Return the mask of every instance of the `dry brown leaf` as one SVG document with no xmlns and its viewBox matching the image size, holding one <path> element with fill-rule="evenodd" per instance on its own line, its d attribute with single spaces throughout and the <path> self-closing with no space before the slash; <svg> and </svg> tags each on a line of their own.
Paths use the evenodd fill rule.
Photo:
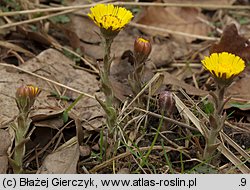
<svg viewBox="0 0 250 190">
<path fill-rule="evenodd" d="M 201 19 L 207 20 L 205 16 L 201 13 L 199 9 L 195 8 L 168 7 L 165 8 L 163 7 L 150 6 L 150 7 L 145 8 L 139 16 L 139 20 L 136 22 L 138 23 L 146 25 L 159 27 L 174 31 L 183 32 L 189 34 L 207 36 L 210 30 L 209 26 L 203 22 L 202 22 L 197 18 L 203 18 Z M 146 29 L 142 29 L 143 31 L 144 32 L 150 35 L 154 36 L 159 35 L 166 36 L 166 33 L 163 33 L 158 31 L 154 31 Z M 187 37 L 185 37 L 185 38 L 187 42 L 190 42 L 196 39 L 193 38 Z"/>
<path fill-rule="evenodd" d="M 232 96 L 236 98 L 241 98 L 246 100 L 250 100 L 250 85 L 249 80 L 250 82 L 250 76 L 248 75 L 236 81 L 227 89 L 227 95 Z"/>
<path fill-rule="evenodd" d="M 183 48 L 175 48 L 173 47 L 173 43 L 169 41 L 165 42 L 163 40 L 163 43 L 158 43 L 152 44 L 152 51 L 150 57 L 150 61 L 151 59 L 153 63 L 153 67 L 158 67 L 165 66 L 171 62 L 174 58 L 174 53 L 180 49 L 180 50 Z M 184 55 L 183 53 L 182 56 Z"/>
<path fill-rule="evenodd" d="M 54 43 L 58 43 L 54 38 L 49 35 L 48 34 L 35 31 L 30 30 L 22 26 L 18 26 L 17 29 L 17 33 L 21 33 L 20 34 L 24 35 L 27 40 L 34 40 L 32 41 L 37 42 L 41 45 L 51 46 Z"/>
<path fill-rule="evenodd" d="M 231 107 L 236 107 L 242 110 L 250 110 L 250 85 L 249 80 L 250 82 L 250 78 L 249 74 L 246 74 L 245 77 L 241 78 L 240 79 L 235 81 L 227 90 L 226 96 L 227 94 L 228 98 L 230 95 L 231 99 L 227 103 L 225 107 L 227 109 Z"/>
<path fill-rule="evenodd" d="M 163 84 L 168 85 L 175 85 L 184 89 L 185 89 L 186 93 L 190 95 L 194 95 L 201 96 L 207 95 L 209 92 L 199 89 L 195 88 L 195 87 L 188 84 L 178 79 L 174 76 L 169 73 L 165 72 L 164 75 L 164 79 Z"/>
<path fill-rule="evenodd" d="M 227 25 L 224 30 L 221 38 L 219 43 L 211 45 L 210 53 L 215 53 L 228 52 L 237 55 L 246 61 L 249 61 L 250 59 L 250 44 L 249 40 L 239 34 L 235 24 L 229 24 L 231 25 Z"/>
<path fill-rule="evenodd" d="M 87 145 L 83 146 L 80 146 L 79 148 L 81 157 L 82 156 L 85 157 L 85 156 L 89 156 L 91 153 L 91 148 Z"/>
<path fill-rule="evenodd" d="M 76 137 L 74 137 L 65 143 L 54 152 L 48 155 L 45 159 L 41 167 L 38 169 L 37 174 L 76 174 L 77 172 L 77 164 L 79 157 L 80 153 L 79 152 L 79 147 L 77 142 Z"/>
<path fill-rule="evenodd" d="M 73 67 L 74 62 L 69 59 L 59 52 L 52 49 L 48 49 L 40 54 L 35 58 L 28 61 L 20 67 L 26 70 L 40 75 L 61 83 L 65 85 L 89 94 L 94 95 L 99 89 L 99 82 L 96 78 L 96 76 L 82 70 L 78 70 Z M 58 107 L 58 100 L 55 98 L 48 98 L 50 91 L 57 89 L 62 93 L 66 90 L 61 87 L 56 87 L 43 80 L 22 72 L 19 74 L 17 70 L 1 67 L 0 72 L 2 79 L 0 85 L 0 98 L 5 101 L 0 101 L 0 107 L 5 107 L 9 109 L 0 109 L 0 121 L 1 127 L 5 127 L 18 113 L 14 97 L 16 88 L 24 83 L 37 85 L 42 91 L 35 104 L 35 108 L 43 109 L 44 110 L 50 108 L 50 111 L 56 111 Z M 97 127 L 102 120 L 103 111 L 95 99 L 83 97 L 74 108 L 80 114 L 80 118 L 87 120 L 91 119 L 95 127 L 95 121 L 97 121 Z M 69 97 L 72 99 L 76 99 L 80 94 L 67 90 L 64 95 Z M 48 113 L 44 114 L 43 112 L 40 116 L 38 111 L 36 116 L 42 117 L 42 114 L 46 118 L 50 117 Z M 63 101 L 66 109 L 69 106 L 70 102 Z M 101 92 L 99 96 L 102 97 Z"/>
<path fill-rule="evenodd" d="M 80 38 L 85 42 L 92 43 L 99 43 L 101 39 L 100 36 L 98 36 L 96 32 L 99 32 L 99 28 L 95 25 L 93 21 L 87 17 L 85 17 L 77 15 L 73 15 L 72 17 L 71 15 L 71 25 L 69 25 L 73 27 L 68 27 L 70 30 L 75 32 L 79 37 Z M 82 24 L 79 24 L 80 23 Z"/>
<path fill-rule="evenodd" d="M 63 114 L 64 109 L 56 107 L 52 108 L 41 108 L 38 110 L 32 110 L 30 114 L 30 119 L 31 117 L 32 121 L 39 121 L 49 119 L 56 118 L 54 117 L 58 117 Z"/>
<path fill-rule="evenodd" d="M 30 118 L 32 119 L 34 125 L 38 127 L 47 127 L 58 130 L 59 129 L 64 125 L 62 114 L 63 116 L 63 113 L 64 109 L 60 108 L 53 107 L 55 108 L 51 109 L 53 108 L 42 108 L 37 110 L 33 110 L 30 114 Z"/>
<path fill-rule="evenodd" d="M 6 174 L 8 167 L 8 162 L 7 149 L 10 147 L 11 143 L 10 136 L 8 132 L 2 129 L 0 129 L 0 140 L 1 138 L 0 145 L 0 174 Z"/>
<path fill-rule="evenodd" d="M 57 130 L 63 127 L 64 123 L 62 116 L 61 114 L 61 117 L 49 119 L 49 118 L 45 120 L 41 121 L 34 122 L 33 124 L 37 127 L 46 127 L 54 129 L 58 129 Z"/>
<path fill-rule="evenodd" d="M 19 52 L 23 53 L 27 56 L 31 57 L 35 57 L 35 55 L 29 51 L 15 44 L 7 42 L 8 41 L 0 41 L 0 46 L 13 50 Z"/>
</svg>

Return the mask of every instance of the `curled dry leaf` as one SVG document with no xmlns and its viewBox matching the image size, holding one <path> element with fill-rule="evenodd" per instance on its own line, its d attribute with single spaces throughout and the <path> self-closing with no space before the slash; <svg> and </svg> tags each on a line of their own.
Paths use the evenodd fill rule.
<svg viewBox="0 0 250 190">
<path fill-rule="evenodd" d="M 39 43 L 40 45 L 44 45 L 49 46 L 53 44 L 53 43 L 57 43 L 57 41 L 49 35 L 48 34 L 35 31 L 30 30 L 22 26 L 17 26 L 17 32 L 25 36 L 26 39 L 31 40 L 32 40 Z"/>
<path fill-rule="evenodd" d="M 229 24 L 231 25 L 227 25 L 224 30 L 219 43 L 218 44 L 214 44 L 211 46 L 210 53 L 215 53 L 228 52 L 237 55 L 246 61 L 249 61 L 250 59 L 250 44 L 249 40 L 239 34 L 235 24 Z"/>
<path fill-rule="evenodd" d="M 163 7 L 149 6 L 143 10 L 138 21 L 137 22 L 141 24 L 163 28 L 174 31 L 188 33 L 186 34 L 200 35 L 207 36 L 210 30 L 209 26 L 203 22 L 198 19 L 199 18 L 203 18 L 201 19 L 207 20 L 205 16 L 201 13 L 200 9 L 194 8 L 169 7 Z M 165 32 L 163 33 L 158 31 L 146 29 L 142 29 L 143 31 L 144 32 L 148 34 L 153 36 L 158 35 L 167 36 Z M 186 36 L 185 39 L 188 43 L 196 39 L 195 38 L 187 37 Z"/>
<path fill-rule="evenodd" d="M 23 53 L 27 56 L 32 57 L 36 56 L 35 55 L 29 51 L 15 44 L 7 42 L 8 41 L 0 41 L 0 47 L 6 47 L 4 48 L 10 49 L 14 51 Z"/>
<path fill-rule="evenodd" d="M 74 137 L 65 143 L 54 152 L 48 155 L 45 159 L 42 165 L 37 172 L 37 174 L 76 174 L 77 164 L 79 157 L 80 153 L 79 152 L 79 148 L 76 137 Z"/>
<path fill-rule="evenodd" d="M 227 90 L 227 94 L 225 94 L 229 97 L 230 95 L 231 99 L 227 103 L 226 105 L 226 108 L 235 107 L 242 110 L 250 110 L 250 82 L 249 84 L 250 79 L 249 75 L 242 78 L 241 78 L 231 85 Z"/>
<path fill-rule="evenodd" d="M 12 120 L 14 116 L 18 114 L 18 110 L 14 99 L 15 89 L 23 83 L 35 85 L 42 89 L 41 93 L 35 104 L 35 108 L 39 108 L 39 110 L 35 110 L 32 114 L 32 120 L 39 121 L 59 117 L 61 117 L 63 110 L 73 102 L 63 101 L 64 108 L 58 110 L 58 99 L 54 98 L 47 98 L 51 95 L 50 91 L 55 91 L 74 100 L 79 96 L 79 94 L 61 87 L 59 87 L 39 78 L 30 75 L 23 72 L 19 73 L 16 69 L 11 70 L 1 66 L 0 73 L 3 80 L 0 84 L 0 92 L 1 90 L 0 98 L 5 101 L 0 101 L 0 107 L 8 107 L 8 109 L 0 109 L 0 124 L 5 125 Z M 31 59 L 20 67 L 25 70 L 32 72 L 44 77 L 61 83 L 62 84 L 89 94 L 92 95 L 96 93 L 99 89 L 99 83 L 95 76 L 85 71 L 76 69 L 72 65 L 75 63 L 69 59 L 58 51 L 52 49 L 48 49 L 38 55 L 35 59 Z M 79 117 L 85 121 L 91 120 L 91 124 L 97 128 L 102 121 L 103 112 L 96 100 L 84 97 L 80 101 L 73 109 L 81 114 Z M 102 98 L 102 94 L 98 95 Z"/>
<path fill-rule="evenodd" d="M 8 161 L 7 150 L 11 144 L 10 136 L 8 132 L 2 129 L 0 129 L 0 140 L 1 138 L 0 145 L 0 174 L 6 174 L 8 167 Z"/>
<path fill-rule="evenodd" d="M 55 107 L 53 108 L 42 108 L 31 111 L 30 116 L 31 120 L 32 118 L 33 124 L 37 127 L 48 127 L 54 129 L 60 129 L 64 124 L 62 114 L 63 116 L 63 113 L 64 109 Z"/>
<path fill-rule="evenodd" d="M 42 108 L 38 110 L 32 110 L 30 114 L 30 119 L 31 117 L 32 121 L 42 121 L 40 120 L 50 119 L 58 117 L 63 114 L 64 109 L 53 107 L 55 108 Z"/>
<path fill-rule="evenodd" d="M 79 148 L 81 157 L 82 156 L 85 157 L 85 156 L 89 156 L 91 153 L 91 148 L 87 145 L 83 146 L 80 146 Z"/>
<path fill-rule="evenodd" d="M 178 79 L 174 76 L 169 73 L 165 72 L 164 75 L 164 79 L 163 84 L 167 85 L 171 84 L 169 85 L 175 85 L 186 90 L 187 94 L 192 95 L 203 96 L 208 94 L 208 92 L 197 88 L 186 83 Z"/>
</svg>

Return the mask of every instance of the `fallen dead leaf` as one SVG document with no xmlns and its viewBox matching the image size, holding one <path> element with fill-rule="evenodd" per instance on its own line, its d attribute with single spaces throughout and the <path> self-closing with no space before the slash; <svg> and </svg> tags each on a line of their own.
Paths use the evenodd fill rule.
<svg viewBox="0 0 250 190">
<path fill-rule="evenodd" d="M 7 151 L 11 144 L 10 137 L 9 133 L 6 131 L 2 129 L 0 129 L 0 140 L 1 138 L 0 147 L 0 174 L 5 174 L 7 173 L 8 165 L 8 158 Z"/>
<path fill-rule="evenodd" d="M 46 127 L 54 129 L 58 129 L 57 130 L 61 128 L 62 126 L 63 128 L 64 123 L 62 115 L 61 116 L 61 117 L 49 119 L 50 118 L 46 119 L 47 120 L 33 122 L 33 124 L 37 127 Z"/>
<path fill-rule="evenodd" d="M 76 174 L 77 172 L 77 163 L 80 155 L 79 148 L 76 137 L 74 137 L 68 141 L 60 147 L 54 152 L 48 155 L 45 159 L 41 167 L 38 169 L 37 174 Z"/>
<path fill-rule="evenodd" d="M 142 11 L 137 22 L 138 23 L 150 26 L 155 26 L 161 28 L 165 28 L 169 30 L 187 33 L 188 34 L 207 36 L 207 35 L 210 31 L 210 29 L 208 25 L 198 19 L 198 18 L 202 18 L 203 20 L 207 20 L 207 18 L 201 13 L 200 9 L 194 8 L 169 7 L 163 7 L 149 6 Z M 166 36 L 166 33 L 163 33 L 158 31 L 154 31 L 146 29 L 142 29 L 143 32 L 150 35 L 155 36 L 157 35 Z M 195 40 L 194 38 L 186 37 L 185 36 L 185 40 L 188 42 Z"/>
<path fill-rule="evenodd" d="M 56 40 L 49 35 L 48 34 L 35 31 L 33 31 L 21 26 L 18 26 L 17 29 L 17 33 L 22 34 L 26 39 L 31 40 L 32 40 L 39 43 L 42 47 L 42 45 L 50 46 L 54 43 L 59 43 Z"/>
<path fill-rule="evenodd" d="M 96 32 L 99 32 L 99 28 L 95 25 L 93 21 L 87 17 L 82 16 L 78 15 L 75 15 L 71 16 L 71 21 L 70 25 L 73 27 L 69 28 L 70 30 L 75 32 L 79 37 L 81 39 L 85 42 L 94 44 L 99 43 L 100 43 L 101 38 L 100 37 Z M 80 23 L 82 24 L 79 24 Z"/>
<path fill-rule="evenodd" d="M 196 88 L 195 87 L 188 84 L 180 80 L 174 76 L 167 72 L 164 72 L 164 79 L 163 84 L 168 85 L 176 85 L 178 87 L 185 89 L 186 93 L 190 95 L 194 95 L 201 96 L 207 95 L 209 92 Z"/>
<path fill-rule="evenodd" d="M 28 56 L 30 57 L 34 57 L 35 55 L 29 51 L 15 44 L 7 42 L 8 41 L 0 41 L 0 46 L 13 50 L 19 52 L 23 53 Z"/>
<path fill-rule="evenodd" d="M 32 110 L 30 114 L 30 119 L 31 117 L 32 121 L 39 121 L 43 120 L 50 119 L 61 116 L 62 115 L 64 110 L 61 108 L 53 107 L 55 108 L 41 108 L 38 110 Z"/>
<path fill-rule="evenodd" d="M 159 67 L 168 65 L 174 58 L 174 51 L 178 50 L 178 48 L 174 48 L 173 45 L 173 43 L 169 41 L 160 41 L 162 42 L 152 44 L 152 51 L 150 55 L 150 59 L 152 62 L 152 67 L 156 67 L 159 68 Z M 184 55 L 183 53 L 182 56 Z M 149 64 L 151 63 L 150 61 Z M 179 49 L 181 49 L 180 47 Z"/>
<path fill-rule="evenodd" d="M 58 110 L 58 100 L 55 98 L 47 98 L 50 96 L 50 92 L 55 90 L 54 87 L 61 92 L 65 92 L 65 89 L 61 87 L 55 87 L 43 80 L 25 73 L 20 73 L 16 70 L 2 67 L 0 70 L 1 79 L 0 88 L 0 98 L 5 101 L 0 101 L 0 107 L 5 107 L 9 109 L 0 109 L 0 120 L 1 128 L 6 127 L 9 122 L 16 116 L 18 112 L 14 97 L 16 88 L 23 84 L 23 83 L 36 85 L 43 90 L 42 91 L 35 104 L 35 112 L 32 116 L 35 120 L 40 117 L 40 119 L 51 118 L 54 113 L 39 113 L 39 109 L 44 110 L 49 109 L 49 112 Z M 48 49 L 40 54 L 35 58 L 28 61 L 20 67 L 28 71 L 33 72 L 42 76 L 83 92 L 93 95 L 99 90 L 99 82 L 95 76 L 85 71 L 76 69 L 72 66 L 75 63 L 69 59 L 58 51 L 52 49 Z M 87 120 L 91 119 L 93 126 L 100 126 L 99 124 L 102 120 L 103 111 L 95 99 L 83 97 L 73 109 L 80 113 L 80 118 Z M 80 94 L 66 90 L 65 95 L 75 100 Z M 70 102 L 63 101 L 61 105 L 65 108 L 69 107 Z M 102 97 L 101 92 L 98 96 Z M 94 124 L 96 120 L 97 125 Z"/>
<path fill-rule="evenodd" d="M 228 52 L 237 55 L 246 61 L 249 61 L 250 59 L 250 44 L 249 40 L 240 35 L 239 34 L 235 24 L 229 24 L 231 25 L 227 25 L 224 30 L 221 38 L 219 43 L 212 46 L 211 45 L 210 54 L 215 53 Z"/>
<path fill-rule="evenodd" d="M 232 98 L 227 103 L 225 107 L 227 109 L 231 107 L 236 107 L 242 110 L 250 110 L 250 103 L 249 105 L 250 99 L 250 83 L 249 85 L 250 78 L 249 74 L 245 74 L 245 76 L 243 75 L 244 77 L 237 80 L 229 87 L 228 87 L 226 95 L 227 96 Z"/>
<path fill-rule="evenodd" d="M 80 151 L 80 155 L 84 157 L 85 156 L 89 156 L 91 153 L 91 148 L 87 145 L 85 146 L 81 146 L 79 147 Z"/>
</svg>

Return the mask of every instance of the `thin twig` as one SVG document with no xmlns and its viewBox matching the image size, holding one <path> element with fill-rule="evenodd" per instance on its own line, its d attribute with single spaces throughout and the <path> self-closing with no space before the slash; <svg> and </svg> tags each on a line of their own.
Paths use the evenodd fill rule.
<svg viewBox="0 0 250 190">
<path fill-rule="evenodd" d="M 107 3 L 111 1 L 109 0 L 103 0 L 105 1 L 100 1 L 96 3 L 93 3 L 86 5 L 87 4 L 83 5 L 65 6 L 56 7 L 48 8 L 37 9 L 27 10 L 18 11 L 6 12 L 0 12 L 0 17 L 5 16 L 9 16 L 22 15 L 34 13 L 50 12 L 63 11 L 70 10 L 71 12 L 76 11 L 80 9 L 90 8 L 91 7 L 97 5 L 95 4 L 103 3 Z"/>
<path fill-rule="evenodd" d="M 239 9 L 237 10 L 241 9 L 243 10 L 250 9 L 250 6 L 244 5 L 228 5 L 222 4 L 218 5 L 214 4 L 207 4 L 189 3 L 156 3 L 138 2 L 116 2 L 112 4 L 118 5 L 122 5 L 139 6 L 149 6 L 166 7 L 184 7 L 189 8 L 187 7 L 197 8 L 201 8 L 218 9 L 233 9 L 231 10 Z"/>
<path fill-rule="evenodd" d="M 216 9 L 222 9 L 243 10 L 250 9 L 250 6 L 242 5 L 226 5 L 206 4 L 200 4 L 180 3 L 157 3 L 137 2 L 115 2 L 112 4 L 116 5 L 120 5 L 139 6 L 147 6 L 166 7 L 188 7 Z M 26 10 L 22 11 L 4 12 L 0 13 L 0 17 L 3 16 L 10 16 L 28 14 L 32 13 L 45 12 L 49 12 L 62 11 L 72 9 L 74 9 L 74 11 L 81 9 L 88 8 L 100 3 L 109 2 L 111 1 L 101 1 L 103 2 L 94 3 L 86 5 L 65 6 L 61 7 L 57 7 L 40 9 Z"/>
<path fill-rule="evenodd" d="M 135 107 L 134 109 L 145 113 L 158 118 L 162 118 L 167 121 L 182 127 L 188 128 L 188 129 L 199 132 L 199 130 L 197 128 L 190 126 L 186 124 L 170 118 L 157 114 L 153 112 L 148 111 L 140 108 Z"/>
<path fill-rule="evenodd" d="M 130 22 L 132 23 L 129 23 L 129 25 L 135 27 L 149 30 L 153 30 L 166 33 L 167 34 L 179 35 L 181 36 L 190 37 L 192 38 L 204 40 L 217 41 L 219 40 L 219 38 L 213 37 L 211 37 L 199 35 L 192 34 L 183 32 L 175 31 L 167 29 L 154 26 L 145 25 L 143 24 L 139 24 L 134 22 Z"/>
<path fill-rule="evenodd" d="M 26 24 L 35 22 L 47 19 L 52 17 L 61 15 L 70 13 L 71 12 L 75 10 L 71 9 L 69 10 L 67 10 L 60 12 L 48 15 L 39 17 L 32 19 L 30 19 L 18 22 L 11 23 L 0 26 L 0 29 L 2 29 L 16 26 L 24 24 Z"/>
</svg>

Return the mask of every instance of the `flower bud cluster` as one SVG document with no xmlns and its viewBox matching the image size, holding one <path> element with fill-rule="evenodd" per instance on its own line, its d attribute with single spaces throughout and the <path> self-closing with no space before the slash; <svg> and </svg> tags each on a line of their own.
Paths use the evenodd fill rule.
<svg viewBox="0 0 250 190">
<path fill-rule="evenodd" d="M 148 57 L 151 52 L 152 48 L 150 41 L 141 37 L 139 37 L 135 40 L 134 45 L 134 54 L 135 60 L 137 64 L 140 64 L 146 61 Z"/>
<path fill-rule="evenodd" d="M 29 112 L 29 111 L 33 105 L 37 96 L 39 95 L 40 91 L 40 89 L 32 85 L 23 85 L 19 87 L 16 92 L 16 101 L 18 108 L 20 112 Z"/>
<path fill-rule="evenodd" d="M 160 110 L 161 114 L 163 114 L 167 116 L 171 116 L 173 114 L 175 106 L 175 101 L 172 93 L 168 91 L 164 91 L 159 94 L 158 103 Z"/>
</svg>

